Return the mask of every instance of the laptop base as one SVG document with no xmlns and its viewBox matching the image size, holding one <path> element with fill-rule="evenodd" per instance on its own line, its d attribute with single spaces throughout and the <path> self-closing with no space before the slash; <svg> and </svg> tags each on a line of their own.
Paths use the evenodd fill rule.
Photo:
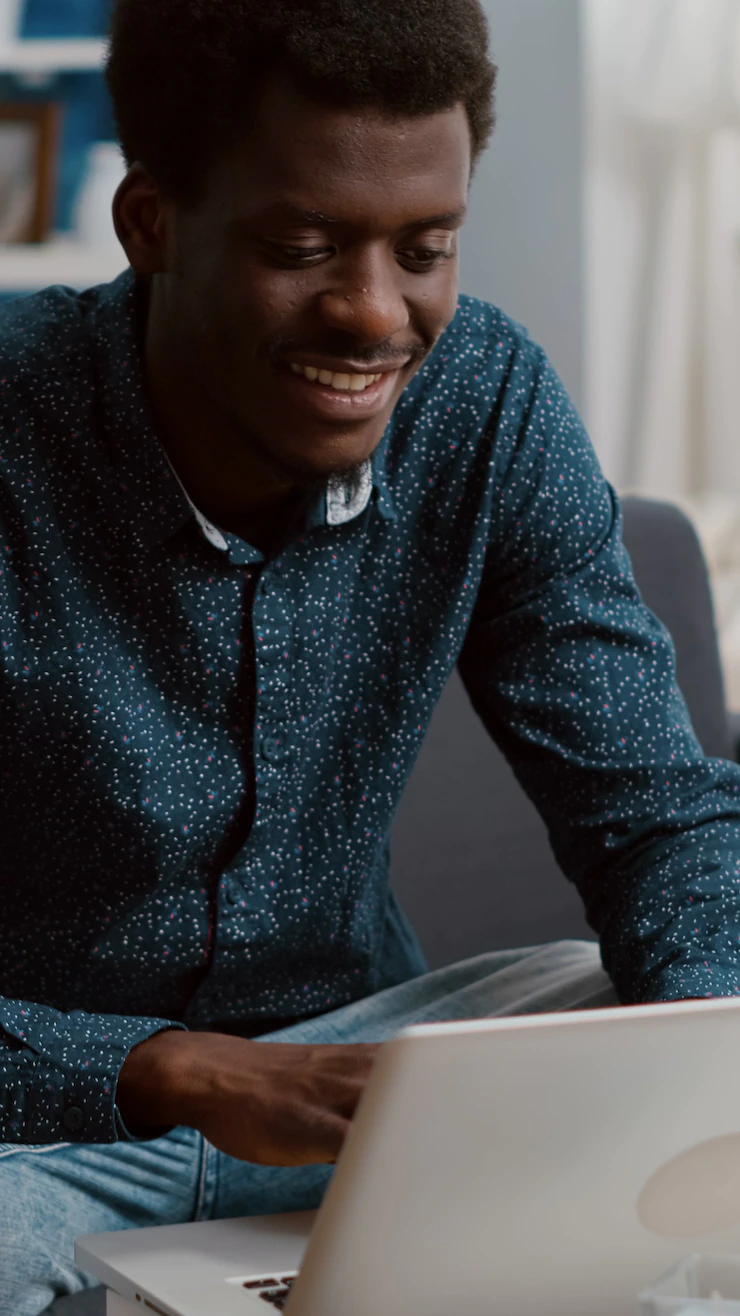
<svg viewBox="0 0 740 1316">
<path fill-rule="evenodd" d="M 107 1316 L 130 1316 L 133 1310 L 144 1316 L 242 1316 L 264 1306 L 265 1316 L 269 1316 L 270 1307 L 261 1302 L 254 1307 L 248 1302 L 241 1281 L 252 1276 L 281 1275 L 298 1270 L 315 1217 L 315 1211 L 164 1226 L 107 1233 L 78 1240 L 75 1251 L 78 1264 L 109 1289 Z"/>
<path fill-rule="evenodd" d="M 106 1316 L 130 1316 L 137 1311 L 136 1304 L 128 1301 L 109 1289 L 106 1296 Z M 141 1305 L 138 1309 L 141 1312 Z"/>
</svg>

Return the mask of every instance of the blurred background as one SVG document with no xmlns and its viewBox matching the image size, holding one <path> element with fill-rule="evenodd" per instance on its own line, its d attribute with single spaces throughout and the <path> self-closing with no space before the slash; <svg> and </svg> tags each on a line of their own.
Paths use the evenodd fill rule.
<svg viewBox="0 0 740 1316">
<path fill-rule="evenodd" d="M 700 533 L 712 574 L 729 704 L 740 709 L 740 443 L 735 433 L 740 412 L 740 0 L 484 0 L 500 70 L 499 121 L 493 145 L 478 169 L 464 242 L 462 290 L 495 302 L 525 325 L 551 356 L 583 414 L 607 474 L 621 492 L 637 492 L 677 501 L 689 512 Z M 101 73 L 110 0 L 0 0 L 0 299 L 23 295 L 56 282 L 83 288 L 115 277 L 126 265 L 111 226 L 110 202 L 123 170 Z"/>
</svg>

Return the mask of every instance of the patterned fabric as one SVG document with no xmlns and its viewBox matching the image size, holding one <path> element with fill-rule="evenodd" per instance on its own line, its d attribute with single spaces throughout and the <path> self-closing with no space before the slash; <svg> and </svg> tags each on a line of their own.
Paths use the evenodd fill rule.
<svg viewBox="0 0 740 1316">
<path fill-rule="evenodd" d="M 131 1046 L 171 1022 L 252 1035 L 341 1006 L 423 972 L 423 956 L 388 891 L 388 832 L 437 700 L 457 661 L 476 708 L 548 822 L 557 858 L 581 891 L 621 999 L 642 1000 L 737 992 L 740 769 L 702 756 L 677 689 L 671 641 L 639 599 L 621 540 L 618 507 L 570 401 L 540 350 L 494 307 L 463 297 L 455 320 L 400 400 L 352 518 L 328 517 L 332 501 L 322 496 L 272 560 L 230 533 L 218 544 L 195 515 L 154 433 L 140 360 L 147 291 L 129 271 L 113 283 L 79 294 L 58 287 L 0 308 L 0 749 L 3 910 L 0 991 L 0 1139 L 10 1144 L 116 1140 L 116 1077 Z M 450 918 L 457 897 L 450 872 Z"/>
</svg>

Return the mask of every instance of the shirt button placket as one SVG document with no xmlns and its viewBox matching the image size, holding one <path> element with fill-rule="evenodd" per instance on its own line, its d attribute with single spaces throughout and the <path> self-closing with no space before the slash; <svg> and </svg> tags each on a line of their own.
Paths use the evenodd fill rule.
<svg viewBox="0 0 740 1316">
<path fill-rule="evenodd" d="M 289 750 L 282 736 L 264 736 L 261 743 L 261 752 L 264 759 L 271 764 L 278 764 L 283 762 L 289 757 Z"/>
<path fill-rule="evenodd" d="M 62 1122 L 65 1130 L 73 1135 L 79 1135 L 85 1126 L 85 1116 L 83 1110 L 78 1106 L 72 1105 L 66 1109 L 62 1117 Z"/>
<path fill-rule="evenodd" d="M 282 781 L 281 767 L 291 758 L 289 730 L 293 622 L 289 594 L 283 584 L 284 568 L 278 563 L 263 573 L 257 593 L 254 612 L 255 646 L 255 661 L 257 677 L 257 692 L 255 725 L 260 766 L 257 773 L 257 823 L 265 817 L 276 800 Z"/>
</svg>

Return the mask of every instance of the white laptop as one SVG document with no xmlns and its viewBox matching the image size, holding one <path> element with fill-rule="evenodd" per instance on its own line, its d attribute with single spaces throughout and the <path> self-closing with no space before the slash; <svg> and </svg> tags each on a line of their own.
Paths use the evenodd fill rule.
<svg viewBox="0 0 740 1316">
<path fill-rule="evenodd" d="M 321 1209 L 311 1213 L 230 1220 L 90 1236 L 77 1241 L 77 1262 L 109 1287 L 109 1312 L 126 1316 L 133 1310 L 167 1316 L 264 1316 L 277 1310 L 303 1316 L 635 1316 L 638 1294 L 679 1258 L 692 1253 L 740 1252 L 740 1000 L 727 999 L 423 1026 L 407 1029 L 382 1049 Z"/>
</svg>

